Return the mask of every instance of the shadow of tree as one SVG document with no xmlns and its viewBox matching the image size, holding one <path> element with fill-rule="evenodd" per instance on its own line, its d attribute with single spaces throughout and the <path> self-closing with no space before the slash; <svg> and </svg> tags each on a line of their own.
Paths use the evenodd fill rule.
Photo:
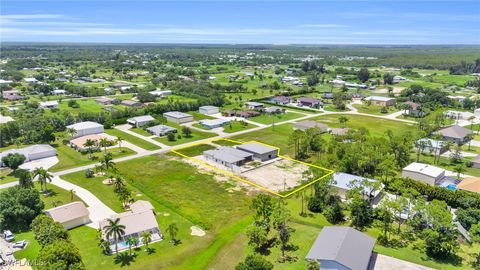
<svg viewBox="0 0 480 270">
<path fill-rule="evenodd" d="M 125 266 L 129 266 L 132 262 L 135 262 L 135 258 L 137 257 L 137 254 L 133 254 L 130 256 L 127 251 L 122 253 L 119 253 L 115 258 L 114 260 L 115 264 L 120 264 L 121 267 Z"/>
</svg>

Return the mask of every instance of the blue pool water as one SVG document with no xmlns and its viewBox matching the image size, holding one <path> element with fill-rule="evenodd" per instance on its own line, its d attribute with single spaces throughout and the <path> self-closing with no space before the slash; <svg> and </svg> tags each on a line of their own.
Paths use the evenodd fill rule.
<svg viewBox="0 0 480 270">
<path fill-rule="evenodd" d="M 449 184 L 447 187 L 447 189 L 452 190 L 457 190 L 457 186 L 453 184 Z"/>
</svg>

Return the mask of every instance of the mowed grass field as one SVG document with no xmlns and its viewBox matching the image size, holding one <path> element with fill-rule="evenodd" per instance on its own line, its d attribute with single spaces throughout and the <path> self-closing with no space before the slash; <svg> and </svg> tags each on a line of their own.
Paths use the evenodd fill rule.
<svg viewBox="0 0 480 270">
<path fill-rule="evenodd" d="M 383 107 L 381 106 L 372 105 L 368 106 L 363 104 L 354 104 L 353 107 L 357 109 L 359 113 L 371 114 L 376 115 L 387 115 L 395 112 L 398 111 L 396 108 L 392 107 L 387 107 L 387 113 L 383 113 L 381 112 Z"/>
<path fill-rule="evenodd" d="M 190 137 L 185 136 L 182 131 L 183 127 L 183 126 L 170 122 L 168 122 L 167 125 L 175 128 L 179 131 L 175 134 L 175 141 L 169 141 L 167 137 L 168 136 L 158 137 L 154 138 L 154 140 L 158 141 L 166 145 L 173 146 L 185 143 L 187 143 L 195 141 L 213 137 L 217 136 L 217 134 L 215 133 L 209 132 L 205 132 L 193 129 L 190 129 L 192 133 L 191 133 Z M 178 137 L 180 134 L 180 138 Z"/>
<path fill-rule="evenodd" d="M 208 263 L 224 245 L 232 241 L 251 221 L 249 208 L 252 197 L 242 190 L 231 190 L 235 183 L 228 182 L 220 182 L 210 173 L 199 172 L 197 168 L 180 160 L 177 155 L 149 156 L 116 164 L 120 175 L 124 176 L 128 187 L 132 192 L 134 199 L 149 200 L 155 208 L 159 225 L 167 239 L 152 245 L 155 250 L 154 254 L 148 255 L 144 252 L 139 252 L 134 262 L 130 262 L 130 267 L 137 269 L 206 269 Z M 96 230 L 84 226 L 70 231 L 73 241 L 80 251 L 88 269 L 96 269 L 100 266 L 115 269 L 122 268 L 121 264 L 115 264 L 113 256 L 103 256 L 97 245 Z M 124 211 L 111 186 L 102 184 L 104 177 L 86 178 L 83 171 L 63 176 L 62 178 L 89 190 L 116 212 Z M 177 247 L 169 243 L 165 228 L 172 223 L 176 223 L 179 229 L 178 238 L 182 241 Z M 204 237 L 190 236 L 190 229 L 193 225 L 198 226 L 207 232 Z"/>
<path fill-rule="evenodd" d="M 295 119 L 303 116 L 305 115 L 293 112 L 286 112 L 288 113 L 280 114 L 267 114 L 265 113 L 261 115 L 250 118 L 248 119 L 251 121 L 259 123 L 268 125 L 273 124 L 277 122 L 280 122 Z"/>
<path fill-rule="evenodd" d="M 105 133 L 106 133 L 113 136 L 122 138 L 122 139 L 127 141 L 133 144 L 146 150 L 156 150 L 162 148 L 159 146 L 142 139 L 124 132 L 120 130 L 116 129 L 105 129 Z"/>
</svg>

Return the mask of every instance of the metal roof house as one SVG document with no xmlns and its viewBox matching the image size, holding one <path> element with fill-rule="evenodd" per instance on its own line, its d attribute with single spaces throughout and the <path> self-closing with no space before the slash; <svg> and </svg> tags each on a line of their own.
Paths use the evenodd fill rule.
<svg viewBox="0 0 480 270">
<path fill-rule="evenodd" d="M 203 106 L 199 107 L 199 113 L 207 115 L 210 115 L 219 113 L 219 107 L 213 106 Z"/>
<path fill-rule="evenodd" d="M 199 121 L 200 124 L 205 127 L 211 129 L 221 127 L 230 124 L 230 120 L 226 119 L 204 119 Z"/>
<path fill-rule="evenodd" d="M 206 160 L 212 161 L 216 163 L 224 166 L 229 169 L 236 171 L 240 171 L 240 167 L 247 162 L 252 160 L 253 154 L 236 149 L 235 148 L 223 146 L 217 149 L 204 151 L 203 155 Z"/>
<path fill-rule="evenodd" d="M 24 155 L 26 159 L 25 162 L 56 156 L 56 149 L 51 146 L 47 144 L 39 144 L 35 145 L 32 145 L 24 148 L 18 149 L 12 149 L 4 151 L 0 153 L 0 166 L 4 166 L 3 162 L 1 162 L 1 159 L 9 154 L 19 153 L 20 154 Z"/>
<path fill-rule="evenodd" d="M 42 108 L 57 108 L 59 104 L 58 101 L 54 100 L 52 101 L 50 101 L 40 102 L 39 107 Z"/>
<path fill-rule="evenodd" d="M 330 270 L 334 269 L 341 270 L 367 270 L 370 264 L 371 256 L 375 243 L 375 239 L 359 231 L 349 227 L 335 226 L 325 226 L 316 239 L 306 257 L 307 260 L 315 260 L 320 262 L 320 270 Z"/>
<path fill-rule="evenodd" d="M 364 99 L 365 101 L 369 101 L 371 104 L 381 106 L 394 106 L 396 101 L 396 99 L 394 98 L 379 96 L 369 96 Z"/>
<path fill-rule="evenodd" d="M 263 110 L 264 106 L 264 104 L 263 103 L 255 102 L 246 102 L 246 106 L 248 109 L 255 110 Z"/>
<path fill-rule="evenodd" d="M 156 119 L 149 115 L 143 115 L 145 116 L 140 116 L 134 117 L 127 119 L 127 123 L 131 124 L 132 126 L 139 127 L 143 126 L 150 123 L 151 122 L 156 121 L 154 120 Z"/>
<path fill-rule="evenodd" d="M 297 98 L 297 104 L 301 106 L 314 107 L 323 107 L 323 102 L 319 99 L 314 98 L 310 97 L 301 97 Z"/>
<path fill-rule="evenodd" d="M 473 135 L 473 131 L 467 128 L 457 125 L 453 125 L 439 130 L 437 133 L 438 134 L 442 136 L 444 141 L 445 140 L 452 141 L 458 144 L 462 144 L 469 141 L 469 135 Z"/>
<path fill-rule="evenodd" d="M 253 158 L 257 160 L 265 161 L 268 160 L 275 158 L 278 156 L 278 150 L 279 149 L 262 144 L 254 142 L 250 142 L 252 143 L 247 143 L 239 145 L 236 146 L 237 149 L 253 154 Z"/>
<path fill-rule="evenodd" d="M 169 126 L 163 125 L 155 125 L 157 126 L 148 127 L 146 130 L 150 133 L 159 137 L 167 135 L 169 133 L 176 133 L 177 131 L 177 129 Z"/>
<path fill-rule="evenodd" d="M 66 126 L 67 129 L 74 129 L 76 133 L 75 132 L 74 138 L 80 137 L 88 135 L 95 134 L 103 133 L 104 129 L 103 125 L 100 124 L 95 122 L 89 121 L 84 121 L 86 122 L 81 122 Z"/>
<path fill-rule="evenodd" d="M 359 176 L 341 172 L 334 172 L 333 177 L 334 183 L 331 185 L 336 188 L 340 197 L 344 199 L 346 195 L 347 191 L 355 187 L 355 182 L 366 181 L 374 183 L 379 181 L 372 179 Z M 381 193 L 381 190 L 375 190 L 370 187 L 364 187 L 363 194 L 367 197 L 369 197 L 371 201 L 375 200 Z"/>
<path fill-rule="evenodd" d="M 173 122 L 179 124 L 183 123 L 192 122 L 193 120 L 193 116 L 188 114 L 177 111 L 173 111 L 169 112 L 163 113 L 163 115 L 167 120 L 168 121 Z"/>
<path fill-rule="evenodd" d="M 77 227 L 91 222 L 89 216 L 89 210 L 85 207 L 84 203 L 80 201 L 73 202 L 53 208 L 46 210 L 45 214 L 51 217 L 55 221 L 61 223 L 65 229 L 69 229 Z"/>
<path fill-rule="evenodd" d="M 433 166 L 428 164 L 413 162 L 407 166 L 402 169 L 402 177 L 408 177 L 414 180 L 426 183 L 431 185 L 435 185 L 438 182 L 445 177 L 445 170 L 441 168 Z"/>
</svg>

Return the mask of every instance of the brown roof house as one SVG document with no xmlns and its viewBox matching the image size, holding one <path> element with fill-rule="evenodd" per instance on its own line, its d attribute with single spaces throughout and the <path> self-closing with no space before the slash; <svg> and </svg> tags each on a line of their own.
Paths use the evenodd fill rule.
<svg viewBox="0 0 480 270">
<path fill-rule="evenodd" d="M 446 140 L 454 142 L 458 144 L 462 144 L 469 141 L 470 139 L 470 135 L 472 135 L 473 131 L 467 128 L 457 125 L 453 125 L 448 127 L 439 130 L 439 131 L 436 132 L 443 137 L 443 140 Z"/>
<path fill-rule="evenodd" d="M 328 127 L 327 125 L 316 121 L 310 120 L 305 120 L 307 121 L 297 122 L 293 123 L 293 127 L 294 129 L 298 129 L 304 131 L 311 128 L 319 128 L 321 133 L 324 133 L 328 131 Z"/>
<path fill-rule="evenodd" d="M 91 222 L 88 209 L 85 207 L 84 203 L 80 201 L 73 202 L 53 208 L 46 210 L 45 214 L 51 217 L 55 221 L 60 223 L 65 229 L 69 229 L 77 227 Z"/>
<path fill-rule="evenodd" d="M 465 190 L 468 191 L 473 192 L 480 193 L 480 178 L 478 177 L 466 177 L 468 178 L 464 178 L 458 185 L 457 183 L 457 189 Z"/>
<path fill-rule="evenodd" d="M 299 97 L 297 100 L 297 104 L 301 106 L 304 106 L 314 108 L 319 108 L 323 107 L 323 102 L 320 100 L 315 98 L 309 97 Z"/>
<path fill-rule="evenodd" d="M 3 90 L 2 96 L 4 100 L 9 100 L 11 101 L 16 100 L 20 100 L 25 98 L 26 97 L 22 96 L 18 90 L 5 90 L 4 92 Z"/>
</svg>

